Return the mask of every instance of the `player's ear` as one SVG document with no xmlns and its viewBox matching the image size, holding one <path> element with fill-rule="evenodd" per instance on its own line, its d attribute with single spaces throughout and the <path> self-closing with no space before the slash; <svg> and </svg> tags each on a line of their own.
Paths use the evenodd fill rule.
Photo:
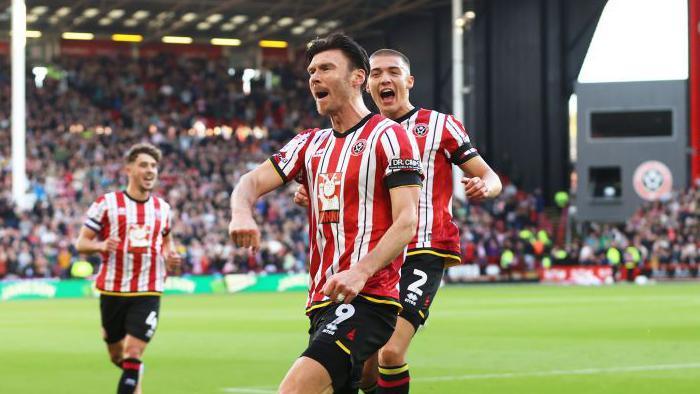
<svg viewBox="0 0 700 394">
<path fill-rule="evenodd" d="M 366 78 L 366 74 L 364 70 L 360 69 L 354 69 L 352 75 L 352 84 L 355 86 L 361 86 L 364 82 Z"/>
<path fill-rule="evenodd" d="M 409 75 L 407 78 L 407 83 L 406 85 L 408 89 L 412 89 L 413 88 L 415 79 L 413 75 Z"/>
</svg>

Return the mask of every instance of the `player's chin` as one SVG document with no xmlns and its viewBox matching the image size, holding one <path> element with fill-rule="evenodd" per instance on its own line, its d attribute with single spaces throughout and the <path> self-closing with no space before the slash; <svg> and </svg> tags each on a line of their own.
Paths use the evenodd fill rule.
<svg viewBox="0 0 700 394">
<path fill-rule="evenodd" d="M 380 112 L 381 113 L 383 114 L 392 113 L 392 106 L 378 104 L 377 106 Z"/>
</svg>

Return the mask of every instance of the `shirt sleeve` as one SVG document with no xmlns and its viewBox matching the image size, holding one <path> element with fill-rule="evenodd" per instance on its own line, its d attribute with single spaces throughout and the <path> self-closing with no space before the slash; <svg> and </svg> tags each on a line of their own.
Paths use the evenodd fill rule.
<svg viewBox="0 0 700 394">
<path fill-rule="evenodd" d="M 103 222 L 105 218 L 107 210 L 107 205 L 104 197 L 100 197 L 99 199 L 92 204 L 88 209 L 85 222 L 83 224 L 92 230 L 97 233 L 101 232 L 103 228 Z"/>
<path fill-rule="evenodd" d="M 277 172 L 285 183 L 292 181 L 301 173 L 304 167 L 304 155 L 309 142 L 317 129 L 310 129 L 300 133 L 290 141 L 278 152 L 272 155 L 269 159 Z"/>
<path fill-rule="evenodd" d="M 472 144 L 468 135 L 462 123 L 457 120 L 452 115 L 448 115 L 444 127 L 442 139 L 442 146 L 446 155 L 454 165 L 460 165 L 475 157 L 480 156 Z"/>
<path fill-rule="evenodd" d="M 390 127 L 386 130 L 380 138 L 380 143 L 378 147 L 379 158 L 378 163 L 384 174 L 384 182 L 388 188 L 392 188 L 411 185 L 422 186 L 423 175 L 424 173 L 416 142 L 413 136 L 407 132 L 403 127 L 397 124 Z"/>
</svg>

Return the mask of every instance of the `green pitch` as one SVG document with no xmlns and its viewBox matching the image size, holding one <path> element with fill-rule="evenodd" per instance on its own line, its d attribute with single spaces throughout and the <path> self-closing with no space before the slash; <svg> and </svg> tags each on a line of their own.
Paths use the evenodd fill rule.
<svg viewBox="0 0 700 394">
<path fill-rule="evenodd" d="M 595 288 L 532 286 L 480 286 L 443 288 L 435 301 L 428 326 L 418 334 L 409 356 L 412 376 L 412 393 L 535 393 L 539 394 L 614 393 L 700 393 L 700 284 L 673 284 L 642 287 L 622 286 Z M 305 348 L 307 323 L 302 311 L 304 293 L 246 294 L 211 296 L 165 296 L 157 334 L 145 355 L 146 368 L 144 393 L 272 393 L 294 359 Z M 98 300 L 55 300 L 0 303 L 0 393 L 114 393 L 119 371 L 110 364 L 100 336 Z"/>
</svg>

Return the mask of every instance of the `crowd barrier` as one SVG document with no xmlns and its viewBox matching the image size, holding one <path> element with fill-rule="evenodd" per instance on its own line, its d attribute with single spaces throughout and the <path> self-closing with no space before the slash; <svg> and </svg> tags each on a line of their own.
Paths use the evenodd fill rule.
<svg viewBox="0 0 700 394">
<path fill-rule="evenodd" d="M 641 274 L 657 279 L 697 279 L 697 274 L 667 276 L 666 271 L 654 270 L 648 273 L 635 269 L 631 275 L 622 269 L 617 273 L 609 266 L 556 266 L 544 269 L 505 270 L 496 265 L 480 266 L 473 264 L 453 266 L 446 271 L 445 280 L 449 283 L 493 283 L 534 282 L 570 285 L 600 285 L 633 279 Z M 308 288 L 308 273 L 297 274 L 271 274 L 267 275 L 239 274 L 208 276 L 197 276 L 167 277 L 164 288 L 164 294 L 204 294 L 227 293 L 306 291 Z M 0 301 L 31 299 L 96 297 L 100 294 L 94 289 L 94 282 L 90 280 L 76 279 L 65 280 L 55 279 L 34 279 L 28 280 L 0 281 Z"/>
<path fill-rule="evenodd" d="M 302 274 L 281 274 L 259 275 L 235 274 L 220 276 L 196 276 L 168 277 L 165 283 L 164 294 L 200 294 L 262 292 L 304 291 L 308 288 L 308 274 Z M 99 294 L 94 287 L 94 281 L 82 279 L 61 280 L 57 279 L 33 279 L 29 280 L 0 281 L 0 301 L 28 299 L 74 298 L 95 297 Z"/>
</svg>

